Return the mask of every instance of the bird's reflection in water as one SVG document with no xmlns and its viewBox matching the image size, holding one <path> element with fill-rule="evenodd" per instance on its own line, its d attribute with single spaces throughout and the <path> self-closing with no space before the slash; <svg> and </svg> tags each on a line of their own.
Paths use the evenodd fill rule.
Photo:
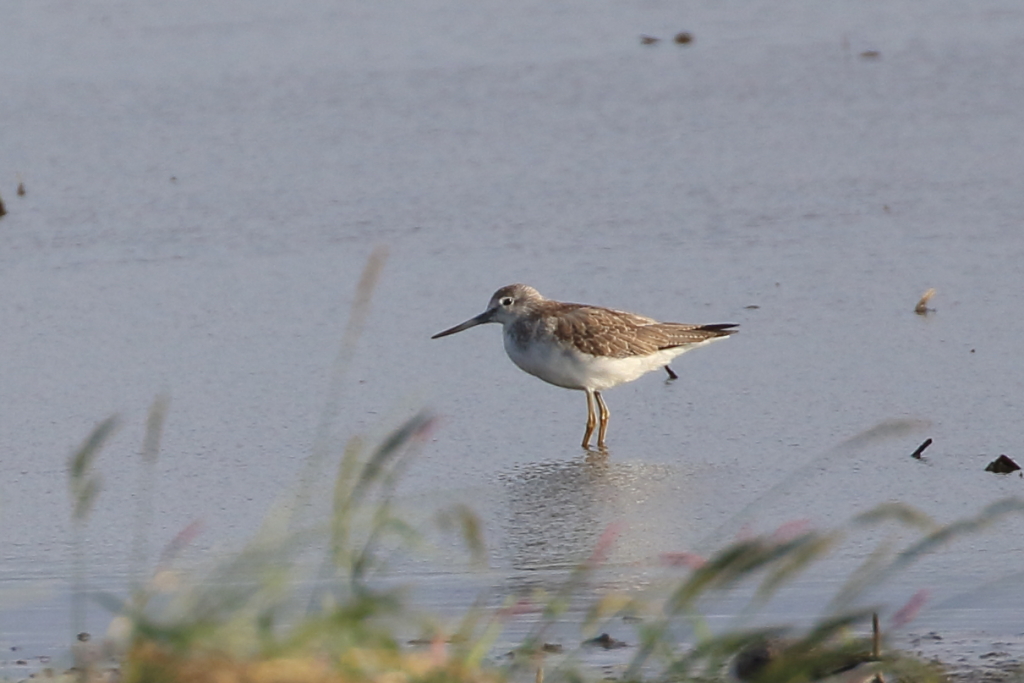
<svg viewBox="0 0 1024 683">
<path fill-rule="evenodd" d="M 660 484 L 672 479 L 673 469 L 663 465 L 634 462 L 618 462 L 604 453 L 593 452 L 573 460 L 521 464 L 499 476 L 507 495 L 507 516 L 503 521 L 504 548 L 514 570 L 564 569 L 576 565 L 590 556 L 603 532 L 614 522 L 623 522 L 627 533 L 642 532 L 645 536 L 651 531 L 649 523 L 657 514 L 651 515 L 651 498 L 667 488 Z M 621 538 L 610 558 L 611 562 L 631 561 L 636 558 L 623 556 Z M 642 515 L 646 523 L 636 524 Z"/>
</svg>

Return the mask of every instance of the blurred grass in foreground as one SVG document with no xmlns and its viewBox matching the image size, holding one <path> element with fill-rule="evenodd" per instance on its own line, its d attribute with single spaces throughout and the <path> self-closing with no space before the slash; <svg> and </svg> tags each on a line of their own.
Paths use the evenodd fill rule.
<svg viewBox="0 0 1024 683">
<path fill-rule="evenodd" d="M 328 403 L 313 450 L 293 498 L 272 510 L 259 533 L 236 555 L 215 565 L 208 575 L 186 579 L 173 569 L 174 554 L 194 536 L 195 528 L 184 529 L 158 563 L 150 581 L 138 580 L 126 600 L 100 595 L 100 602 L 115 614 L 122 640 L 114 672 L 97 659 L 81 658 L 72 674 L 80 680 L 106 680 L 115 676 L 125 683 L 354 683 L 537 681 L 588 681 L 601 677 L 587 670 L 581 648 L 547 657 L 545 635 L 568 614 L 570 601 L 587 587 L 614 540 L 614 529 L 604 535 L 591 555 L 569 573 L 560 589 L 530 599 L 537 625 L 509 658 L 492 652 L 505 624 L 524 605 L 511 599 L 502 609 L 472 608 L 453 629 L 413 609 L 387 577 L 387 558 L 398 549 L 410 549 L 419 543 L 419 530 L 397 512 L 394 503 L 398 481 L 434 423 L 426 412 L 411 416 L 373 444 L 354 436 L 338 448 L 333 435 L 343 378 L 368 309 L 370 296 L 385 256 L 376 251 L 364 272 L 332 377 Z M 623 616 L 639 620 L 639 641 L 618 677 L 625 681 L 721 680 L 738 653 L 760 664 L 741 673 L 748 681 L 799 683 L 826 678 L 858 683 L 881 674 L 888 680 L 939 681 L 942 675 L 933 667 L 885 648 L 866 634 L 872 610 L 855 606 L 863 592 L 955 537 L 968 534 L 1024 508 L 1022 501 L 1008 500 L 988 506 L 975 517 L 941 527 L 907 506 L 890 503 L 852 519 L 849 527 L 894 523 L 917 530 L 919 538 L 900 550 L 882 546 L 854 570 L 812 627 L 797 632 L 784 626 L 713 633 L 700 611 L 721 592 L 745 585 L 754 588 L 747 612 L 752 616 L 783 586 L 792 582 L 835 547 L 844 532 L 791 529 L 735 542 L 705 557 L 675 556 L 682 577 L 657 600 L 613 592 L 596 598 L 584 617 L 580 635 L 591 635 Z M 78 538 L 100 486 L 92 462 L 117 424 L 112 417 L 98 426 L 69 461 L 75 560 L 74 622 L 78 628 L 84 609 L 86 567 Z M 470 510 L 456 505 L 438 515 L 438 524 L 459 529 L 468 554 L 482 565 L 486 561 L 479 521 Z M 168 401 L 158 398 L 151 411 L 143 451 L 143 488 L 150 488 Z M 326 477 L 333 477 L 329 521 L 306 520 L 316 487 Z M 144 563 L 150 510 L 142 507 L 134 552 L 135 563 Z M 398 634 L 412 627 L 425 635 L 426 648 L 404 645 Z M 913 600 L 891 620 L 895 628 L 909 620 L 920 605 Z M 308 569 L 310 552 L 322 553 L 311 578 Z"/>
<path fill-rule="evenodd" d="M 567 615 L 572 598 L 588 587 L 614 539 L 614 530 L 606 533 L 591 556 L 569 573 L 560 589 L 493 609 L 472 608 L 453 629 L 406 605 L 400 588 L 388 588 L 385 555 L 416 540 L 414 528 L 393 513 L 393 497 L 400 473 L 431 425 L 429 416 L 416 414 L 371 448 L 353 438 L 342 456 L 335 482 L 331 521 L 327 528 L 300 530 L 269 523 L 243 550 L 215 567 L 209 575 L 189 581 L 165 567 L 124 601 L 102 598 L 130 633 L 119 662 L 120 680 L 129 683 L 285 683 L 400 683 L 406 681 L 587 681 L 601 678 L 587 669 L 584 648 L 566 648 L 567 653 L 546 657 L 546 632 Z M 626 681 L 723 681 L 729 664 L 739 653 L 756 652 L 768 642 L 773 655 L 744 680 L 801 683 L 825 678 L 841 683 L 872 681 L 875 677 L 921 683 L 946 680 L 935 667 L 873 643 L 867 629 L 873 610 L 852 607 L 860 592 L 950 540 L 1024 509 L 1020 501 L 1005 501 L 986 507 L 976 517 L 939 527 L 906 505 L 883 505 L 855 518 L 849 526 L 895 522 L 922 530 L 919 538 L 900 550 L 882 548 L 856 568 L 812 627 L 797 632 L 784 626 L 712 633 L 699 610 L 724 591 L 743 585 L 751 586 L 750 614 L 836 546 L 844 532 L 787 531 L 737 541 L 705 558 L 675 557 L 682 577 L 662 598 L 641 600 L 622 592 L 597 596 L 579 627 L 583 638 L 626 616 L 640 620 L 638 642 L 618 679 Z M 538 615 L 535 628 L 510 657 L 497 657 L 493 646 L 507 620 L 523 610 Z M 483 551 L 477 520 L 466 510 L 454 507 L 444 519 L 458 523 L 471 554 Z M 324 550 L 331 571 L 310 584 L 298 556 L 311 544 Z M 894 628 L 910 620 L 922 601 L 915 598 L 890 619 Z M 425 634 L 426 647 L 410 647 L 398 636 L 411 627 Z M 84 667 L 83 680 L 103 675 L 101 669 Z"/>
</svg>

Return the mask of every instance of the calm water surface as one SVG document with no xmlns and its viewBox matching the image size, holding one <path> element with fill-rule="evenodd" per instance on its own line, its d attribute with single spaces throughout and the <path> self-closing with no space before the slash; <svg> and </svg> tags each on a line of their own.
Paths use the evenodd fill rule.
<svg viewBox="0 0 1024 683">
<path fill-rule="evenodd" d="M 1001 452 L 1024 462 L 1021 294 L 1024 283 L 1024 10 L 1016 2 L 863 3 L 833 9 L 786 1 L 681 7 L 676 3 L 380 3 L 357 8 L 311 0 L 299 11 L 274 3 L 39 3 L 15 2 L 0 26 L 0 190 L 9 214 L 0 220 L 0 447 L 5 468 L 0 490 L 0 644 L 35 654 L 58 652 L 67 643 L 70 527 L 65 460 L 96 422 L 117 412 L 123 427 L 96 463 L 104 486 L 85 535 L 92 587 L 121 590 L 129 574 L 141 496 L 138 456 L 148 406 L 159 392 L 171 397 L 145 548 L 150 559 L 196 519 L 204 528 L 185 556 L 195 562 L 240 545 L 298 478 L 328 398 L 329 376 L 360 270 L 375 245 L 391 251 L 338 411 L 336 433 L 379 432 L 425 406 L 441 417 L 403 485 L 402 502 L 418 516 L 460 501 L 482 516 L 489 545 L 489 571 L 473 574 L 450 549 L 401 567 L 425 608 L 454 614 L 475 599 L 559 584 L 611 524 L 621 533 L 594 589 L 650 589 L 669 576 L 659 559 L 666 552 L 708 553 L 736 536 L 799 521 L 828 529 L 879 503 L 903 500 L 943 523 L 974 514 L 992 500 L 1024 494 L 1024 479 L 982 471 Z M 738 322 L 740 335 L 676 360 L 677 383 L 655 373 L 606 394 L 612 414 L 607 457 L 580 451 L 586 400 L 520 373 L 504 355 L 497 325 L 431 342 L 430 335 L 480 312 L 495 288 L 525 281 L 552 298 L 598 304 L 684 322 Z M 919 628 L 1023 632 L 1024 602 L 1005 585 L 1020 577 L 1024 539 L 1013 523 L 957 541 L 868 593 L 889 614 L 922 588 L 931 591 Z M 906 537 L 887 527 L 849 535 L 833 557 L 765 611 L 766 619 L 806 620 L 881 539 Z M 730 625 L 741 603 L 728 596 L 707 608 L 713 624 Z M 669 38 L 680 29 L 694 32 L 693 45 L 639 45 L 641 33 Z M 938 290 L 928 317 L 912 313 L 918 297 L 930 286 Z M 885 422 L 902 425 L 878 438 L 848 441 Z M 927 436 L 935 440 L 922 462 L 908 456 Z M 101 632 L 108 616 L 93 608 L 90 629 Z M 19 174 L 28 194 L 14 195 Z"/>
</svg>

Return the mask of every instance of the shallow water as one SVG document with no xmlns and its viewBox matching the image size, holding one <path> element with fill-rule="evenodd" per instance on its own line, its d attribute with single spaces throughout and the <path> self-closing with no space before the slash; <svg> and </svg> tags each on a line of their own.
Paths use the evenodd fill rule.
<svg viewBox="0 0 1024 683">
<path fill-rule="evenodd" d="M 336 432 L 379 431 L 425 405 L 442 418 L 403 484 L 404 503 L 417 512 L 464 501 L 481 514 L 490 546 L 490 572 L 475 574 L 443 559 L 407 568 L 427 608 L 459 608 L 480 593 L 559 583 L 611 523 L 620 529 L 604 586 L 646 588 L 663 576 L 662 552 L 708 552 L 736 535 L 802 520 L 829 528 L 880 502 L 902 500 L 947 523 L 1024 489 L 1024 480 L 982 471 L 1000 452 L 1022 460 L 1019 296 L 1024 279 L 1024 157 L 1019 113 L 1024 105 L 1024 9 L 1006 0 L 971 4 L 902 2 L 816 9 L 798 2 L 723 3 L 681 10 L 675 3 L 389 3 L 343 7 L 314 0 L 297 12 L 273 3 L 14 3 L 0 25 L 0 190 L 9 214 L 0 220 L 0 370 L 4 397 L 0 433 L 6 475 L 0 484 L 2 644 L 50 654 L 66 644 L 70 530 L 65 459 L 98 420 L 119 412 L 123 427 L 98 461 L 104 488 L 87 530 L 92 587 L 124 586 L 140 511 L 153 506 L 145 553 L 150 559 L 195 519 L 204 524 L 188 558 L 238 546 L 298 477 L 328 398 L 328 379 L 360 270 L 374 245 L 391 252 L 342 399 Z M 494 325 L 432 342 L 430 335 L 480 312 L 495 288 L 519 280 L 550 297 L 626 309 L 672 321 L 741 323 L 740 335 L 676 360 L 677 383 L 655 373 L 606 394 L 612 414 L 607 458 L 581 452 L 585 398 L 527 377 L 506 360 Z M 931 591 L 922 627 L 1022 632 L 1020 597 L 998 582 L 1020 573 L 1024 536 L 1001 527 L 956 542 L 877 589 L 889 612 L 923 587 Z M 882 532 L 848 538 L 835 559 L 766 616 L 800 616 L 820 605 L 843 573 L 877 544 Z M 141 492 L 138 457 L 148 405 L 161 392 L 172 400 L 151 504 Z M 639 34 L 670 35 L 692 30 L 695 43 L 639 45 Z M 847 441 L 893 419 L 907 427 L 875 440 Z M 928 317 L 912 313 L 918 297 L 930 286 L 938 290 Z M 908 456 L 927 436 L 935 440 L 919 463 Z M 18 173 L 28 194 L 14 195 Z"/>
</svg>

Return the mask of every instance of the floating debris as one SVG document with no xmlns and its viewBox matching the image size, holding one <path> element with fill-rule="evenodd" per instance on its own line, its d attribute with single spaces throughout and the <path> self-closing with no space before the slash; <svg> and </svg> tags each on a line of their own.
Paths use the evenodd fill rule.
<svg viewBox="0 0 1024 683">
<path fill-rule="evenodd" d="M 408 640 L 406 644 L 413 646 L 431 646 L 438 643 L 453 644 L 461 643 L 465 641 L 465 636 L 461 636 L 457 634 L 447 638 L 416 638 Z"/>
<path fill-rule="evenodd" d="M 750 310 L 756 310 L 760 309 L 760 305 L 751 304 L 744 307 L 745 309 Z"/>
<path fill-rule="evenodd" d="M 669 381 L 678 379 L 678 375 L 672 370 L 670 366 L 666 365 L 665 368 L 669 376 Z"/>
<path fill-rule="evenodd" d="M 0 197 L 0 217 L 2 217 L 7 214 L 6 209 L 6 208 L 2 199 L 2 197 Z"/>
<path fill-rule="evenodd" d="M 582 646 L 593 646 L 600 647 L 607 650 L 610 649 L 618 649 L 628 647 L 628 644 L 623 641 L 616 640 L 606 633 L 602 633 L 602 634 L 594 638 L 582 642 Z"/>
<path fill-rule="evenodd" d="M 921 459 L 923 451 L 931 445 L 933 441 L 931 438 L 927 438 L 911 455 L 912 458 L 917 459 Z"/>
<path fill-rule="evenodd" d="M 564 652 L 564 648 L 561 644 L 544 642 L 540 647 L 529 650 L 525 649 L 511 650 L 505 654 L 506 658 L 513 659 L 519 656 L 528 655 L 534 655 L 539 652 L 547 654 L 560 654 Z"/>
<path fill-rule="evenodd" d="M 936 291 L 934 288 L 929 288 L 923 295 L 915 307 L 914 311 L 919 315 L 926 315 L 930 312 L 935 310 L 928 308 L 928 304 L 932 297 L 935 295 Z"/>
<path fill-rule="evenodd" d="M 693 37 L 691 33 L 685 31 L 676 34 L 673 39 L 676 44 L 689 44 L 693 42 Z"/>
<path fill-rule="evenodd" d="M 22 181 L 19 181 L 16 192 L 18 196 L 22 197 L 26 195 L 26 192 L 24 184 Z"/>
<path fill-rule="evenodd" d="M 860 53 L 860 57 L 863 59 L 873 60 L 874 59 L 880 59 L 881 55 L 880 51 L 874 50 L 867 50 Z"/>
<path fill-rule="evenodd" d="M 1021 469 L 1019 465 L 1010 458 L 1004 454 L 1002 454 L 985 468 L 985 471 L 1000 474 L 1008 474 Z"/>
<path fill-rule="evenodd" d="M 651 45 L 656 43 L 660 41 L 661 39 L 657 37 L 646 35 L 641 35 L 640 40 L 641 44 L 646 45 Z"/>
</svg>

